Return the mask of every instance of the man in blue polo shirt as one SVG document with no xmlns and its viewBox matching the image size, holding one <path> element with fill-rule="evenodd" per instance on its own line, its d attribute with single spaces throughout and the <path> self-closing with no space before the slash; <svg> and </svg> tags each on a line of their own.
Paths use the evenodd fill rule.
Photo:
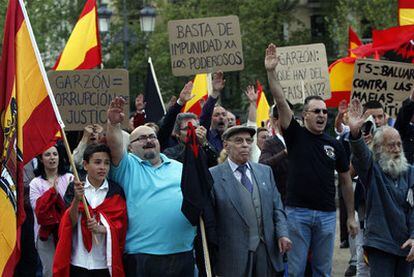
<svg viewBox="0 0 414 277">
<path fill-rule="evenodd" d="M 123 187 L 126 196 L 128 213 L 128 226 L 125 249 L 126 254 L 124 261 L 126 276 L 194 276 L 194 262 L 192 253 L 195 230 L 181 212 L 182 194 L 180 185 L 182 170 L 182 164 L 174 160 L 169 159 L 164 155 L 160 153 L 160 146 L 155 132 L 152 128 L 145 126 L 139 126 L 131 133 L 129 149 L 132 153 L 126 153 L 122 145 L 122 135 L 120 125 L 124 118 L 123 109 L 126 100 L 116 97 L 111 103 L 108 110 L 107 143 L 111 150 L 112 156 L 112 163 L 110 175 L 111 179 L 117 182 Z"/>
</svg>

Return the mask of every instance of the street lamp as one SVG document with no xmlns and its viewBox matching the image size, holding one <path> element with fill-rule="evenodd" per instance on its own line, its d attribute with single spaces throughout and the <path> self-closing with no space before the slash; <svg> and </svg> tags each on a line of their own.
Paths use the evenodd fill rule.
<svg viewBox="0 0 414 277">
<path fill-rule="evenodd" d="M 97 14 L 98 12 L 99 26 L 99 31 L 102 33 L 108 33 L 109 31 L 110 23 L 110 19 L 112 15 L 112 11 L 111 10 L 107 8 L 107 4 L 105 3 L 101 3 L 99 8 L 98 9 Z"/>
<path fill-rule="evenodd" d="M 140 17 L 140 23 L 141 31 L 148 33 L 154 31 L 155 25 L 156 11 L 154 7 L 148 5 L 141 9 L 139 13 Z"/>
</svg>

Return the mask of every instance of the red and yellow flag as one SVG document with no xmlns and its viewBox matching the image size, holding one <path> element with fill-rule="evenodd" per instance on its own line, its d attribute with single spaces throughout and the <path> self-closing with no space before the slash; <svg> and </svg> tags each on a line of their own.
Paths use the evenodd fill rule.
<svg viewBox="0 0 414 277">
<path fill-rule="evenodd" d="M 257 127 L 261 127 L 262 125 L 262 121 L 265 125 L 269 118 L 269 110 L 270 106 L 269 105 L 261 84 L 257 79 L 256 83 L 256 87 L 258 95 L 257 101 L 256 104 L 256 121 Z"/>
<path fill-rule="evenodd" d="M 58 70 L 91 69 L 101 64 L 101 47 L 99 35 L 96 0 L 87 0 L 83 10 L 70 36 L 64 49 L 53 68 L 53 69 Z"/>
<path fill-rule="evenodd" d="M 0 118 L 1 122 L 0 135 L 0 147 L 1 153 L 0 168 L 1 172 L 0 185 L 0 276 L 13 276 L 14 268 L 18 261 L 20 254 L 20 227 L 25 217 L 23 205 L 23 180 L 22 175 L 23 165 L 48 148 L 52 144 L 56 134 L 63 124 L 60 118 L 37 47 L 26 11 L 22 0 L 10 0 L 6 16 L 2 54 L 0 68 Z"/>
<path fill-rule="evenodd" d="M 351 52 L 351 50 L 356 48 L 362 45 L 362 43 L 359 38 L 358 36 L 351 27 L 349 27 L 348 34 L 349 38 L 348 45 L 348 56 L 351 57 L 356 58 L 356 55 Z"/>
<path fill-rule="evenodd" d="M 183 112 L 191 112 L 197 115 L 198 116 L 200 116 L 202 108 L 202 102 L 207 100 L 209 88 L 209 78 L 210 78 L 209 74 L 205 73 L 203 74 L 197 74 L 193 82 L 193 87 L 192 92 L 193 98 L 187 102 L 183 109 Z"/>
<path fill-rule="evenodd" d="M 328 107 L 338 107 L 340 101 L 344 99 L 349 102 L 352 89 L 352 82 L 353 78 L 354 66 L 356 55 L 352 53 L 352 49 L 355 49 L 362 45 L 362 43 L 356 33 L 349 27 L 349 35 L 348 48 L 349 52 L 348 57 L 343 58 L 339 59 L 332 63 L 329 67 L 329 75 L 331 87 L 331 98 L 325 101 Z"/>
<path fill-rule="evenodd" d="M 412 0 L 399 0 L 398 3 L 398 18 L 399 24 L 400 26 L 407 25 L 414 25 L 414 1 Z"/>
</svg>

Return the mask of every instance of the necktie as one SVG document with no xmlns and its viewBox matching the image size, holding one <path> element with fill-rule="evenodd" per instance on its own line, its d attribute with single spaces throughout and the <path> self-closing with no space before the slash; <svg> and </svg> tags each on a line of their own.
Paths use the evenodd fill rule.
<svg viewBox="0 0 414 277">
<path fill-rule="evenodd" d="M 237 169 L 241 174 L 241 181 L 242 185 L 246 187 L 246 188 L 251 194 L 253 191 L 253 185 L 249 178 L 248 178 L 246 174 L 247 166 L 245 163 L 244 165 L 240 165 Z"/>
</svg>

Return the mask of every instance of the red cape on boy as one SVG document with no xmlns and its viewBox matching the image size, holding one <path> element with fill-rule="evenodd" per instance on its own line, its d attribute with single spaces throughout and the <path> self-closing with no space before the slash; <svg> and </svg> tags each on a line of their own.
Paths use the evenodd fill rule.
<svg viewBox="0 0 414 277">
<path fill-rule="evenodd" d="M 127 217 L 125 197 L 121 187 L 115 183 L 109 181 L 109 189 L 105 199 L 101 204 L 94 209 L 89 208 L 91 214 L 98 214 L 104 217 L 109 224 L 111 240 L 111 253 L 112 259 L 109 269 L 112 276 L 125 276 L 122 259 L 125 242 L 127 227 Z M 72 234 L 74 227 L 72 227 L 70 216 L 70 208 L 68 208 L 62 218 L 59 229 L 59 240 L 56 248 L 53 265 L 53 276 L 64 277 L 69 277 L 70 273 L 71 256 L 72 252 Z M 85 224 L 82 228 L 82 234 L 85 248 L 90 250 L 92 246 L 92 233 L 87 229 Z M 65 201 L 70 203 L 73 198 L 73 184 L 71 184 L 65 196 Z M 82 202 L 79 204 L 79 211 L 82 215 L 82 219 L 86 218 Z M 84 224 L 85 220 L 82 220 L 82 225 Z M 109 265 L 111 262 L 107 261 Z"/>
</svg>

